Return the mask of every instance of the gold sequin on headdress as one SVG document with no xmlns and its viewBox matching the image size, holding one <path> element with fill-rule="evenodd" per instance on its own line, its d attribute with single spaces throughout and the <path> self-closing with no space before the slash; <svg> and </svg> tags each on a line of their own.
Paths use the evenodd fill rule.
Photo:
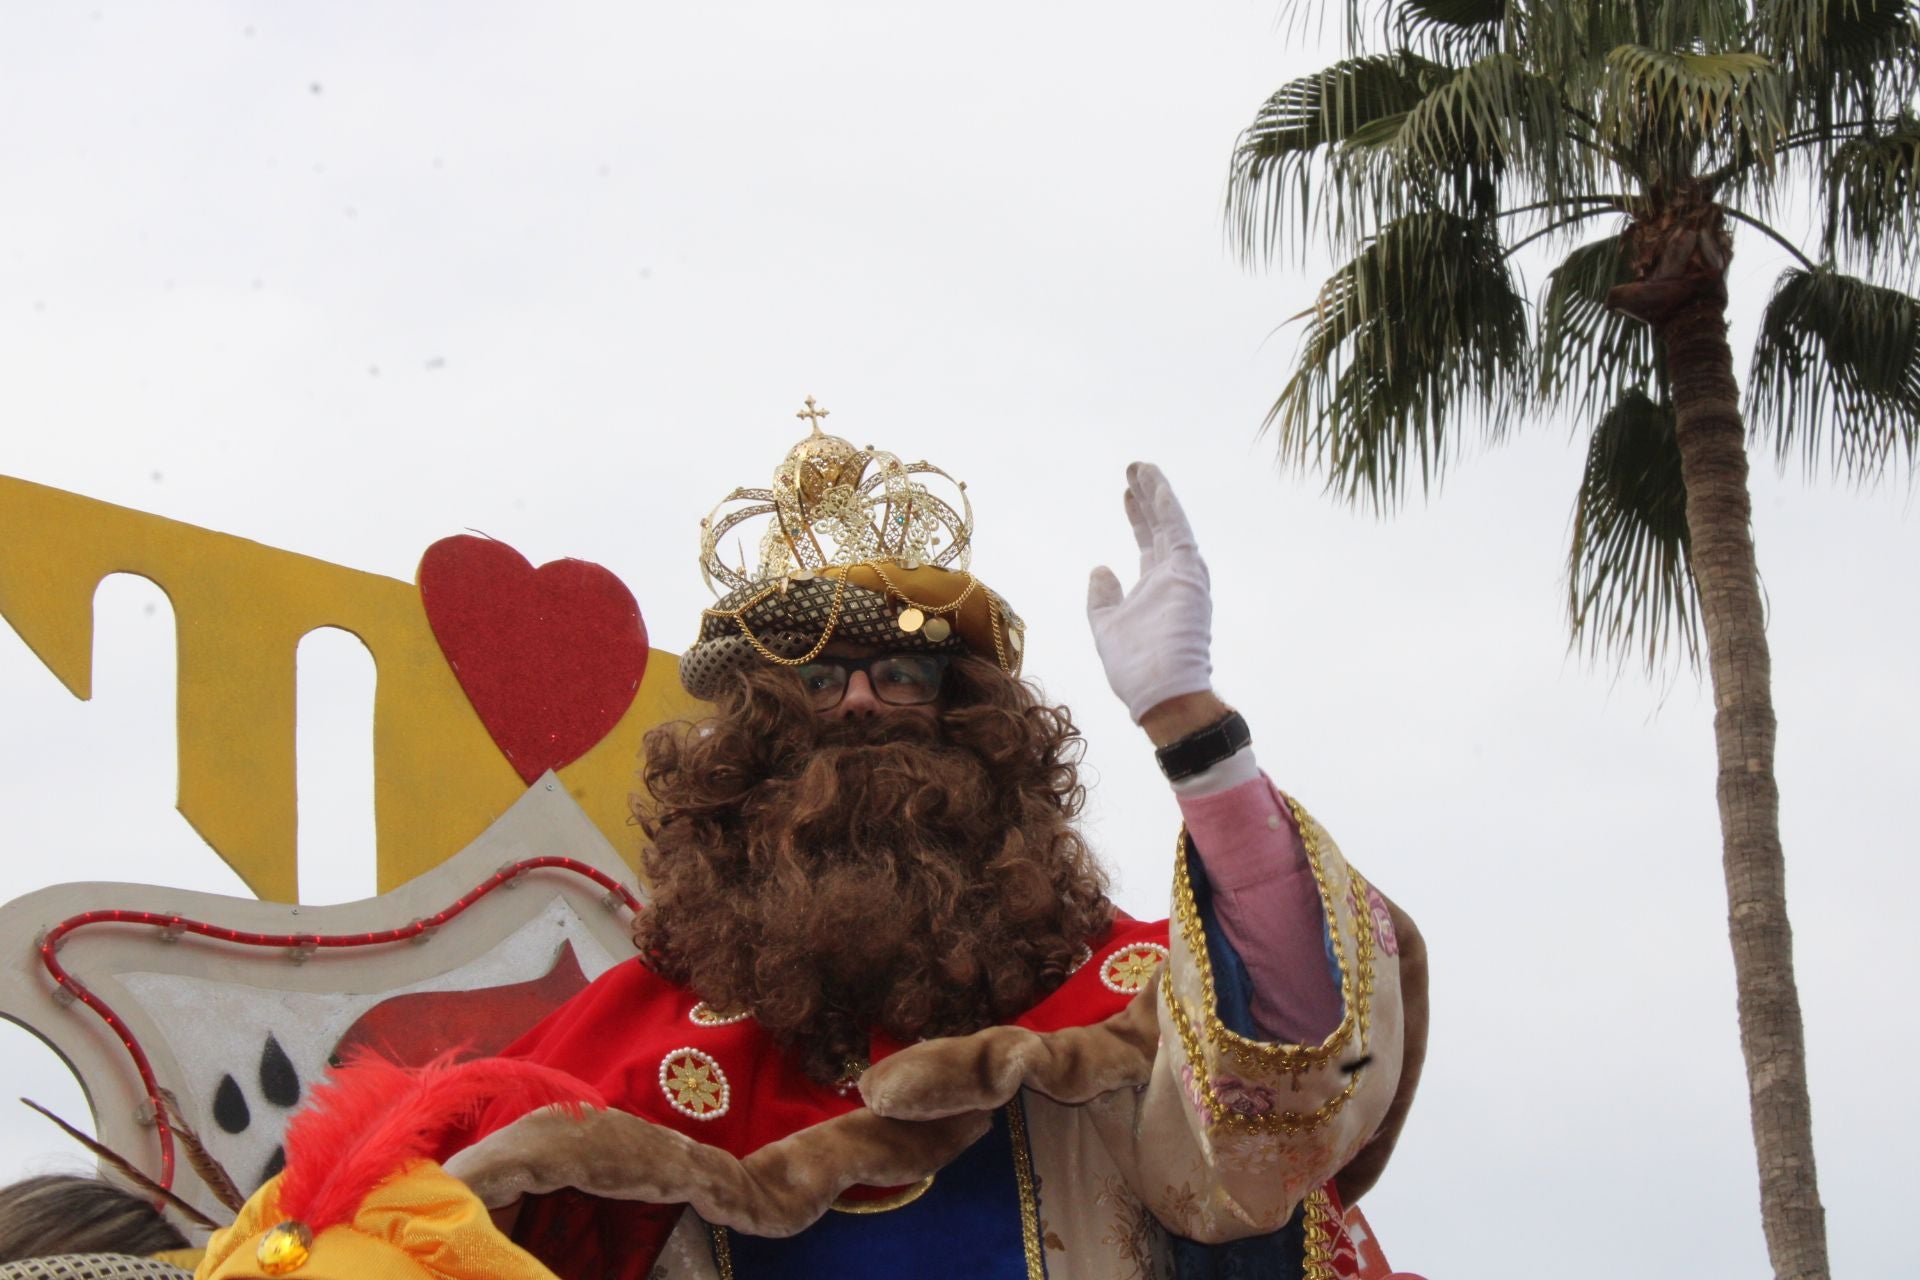
<svg viewBox="0 0 1920 1280">
<path fill-rule="evenodd" d="M 787 451 L 766 488 L 735 488 L 702 523 L 702 574 L 721 599 L 704 613 L 699 638 L 681 659 L 681 681 L 696 697 L 711 698 L 725 687 L 733 673 L 754 662 L 796 666 L 819 654 L 833 638 L 886 650 L 972 651 L 1018 675 L 1025 627 L 1004 601 L 969 572 L 973 526 L 966 486 L 927 461 L 910 462 L 871 446 L 860 448 L 819 428 L 829 411 L 808 397 L 798 417 L 809 422 L 811 433 Z M 756 563 L 749 565 L 745 547 L 747 533 L 756 533 Z"/>
</svg>

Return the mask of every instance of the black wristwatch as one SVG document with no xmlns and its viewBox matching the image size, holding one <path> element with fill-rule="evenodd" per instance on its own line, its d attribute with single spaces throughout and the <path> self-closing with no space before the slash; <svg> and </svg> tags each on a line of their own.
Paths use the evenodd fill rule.
<svg viewBox="0 0 1920 1280">
<path fill-rule="evenodd" d="M 1156 757 L 1163 772 L 1169 781 L 1179 781 L 1198 774 L 1231 757 L 1251 743 L 1250 728 L 1238 711 L 1230 711 L 1225 717 L 1156 750 Z"/>
</svg>

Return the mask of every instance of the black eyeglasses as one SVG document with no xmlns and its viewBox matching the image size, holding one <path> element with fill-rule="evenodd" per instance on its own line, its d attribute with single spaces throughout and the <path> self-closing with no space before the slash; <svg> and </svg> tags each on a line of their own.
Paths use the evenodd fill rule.
<svg viewBox="0 0 1920 1280">
<path fill-rule="evenodd" d="M 877 700 L 896 706 L 925 705 L 939 699 L 950 658 L 944 654 L 893 654 L 859 658 L 840 656 L 823 656 L 797 667 L 799 677 L 815 711 L 828 710 L 842 703 L 853 671 L 865 672 Z"/>
</svg>

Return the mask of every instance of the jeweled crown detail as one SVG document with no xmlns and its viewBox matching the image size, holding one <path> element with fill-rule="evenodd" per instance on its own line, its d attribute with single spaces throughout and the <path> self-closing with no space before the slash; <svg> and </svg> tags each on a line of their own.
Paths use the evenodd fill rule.
<svg viewBox="0 0 1920 1280">
<path fill-rule="evenodd" d="M 819 422 L 831 412 L 808 397 L 798 417 L 810 421 L 812 432 L 786 452 L 768 488 L 736 488 L 702 522 L 701 560 L 704 577 L 717 594 L 785 578 L 805 578 L 824 570 L 875 561 L 891 561 L 909 569 L 927 565 L 965 571 L 970 561 L 972 514 L 965 485 L 926 461 L 907 462 L 874 447 L 857 448 L 845 439 L 821 432 Z M 758 566 L 749 568 L 742 540 L 734 566 L 726 563 L 723 540 L 740 526 L 761 517 L 771 517 L 758 540 Z M 936 495 L 925 481 L 931 477 L 952 486 L 953 500 Z"/>
</svg>

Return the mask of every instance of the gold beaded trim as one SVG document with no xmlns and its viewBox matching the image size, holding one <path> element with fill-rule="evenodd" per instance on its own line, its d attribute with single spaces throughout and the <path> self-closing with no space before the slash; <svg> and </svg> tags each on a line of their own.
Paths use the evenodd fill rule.
<svg viewBox="0 0 1920 1280">
<path fill-rule="evenodd" d="M 1303 1256 L 1303 1280 L 1335 1280 L 1331 1224 L 1333 1217 L 1331 1201 L 1323 1187 L 1310 1191 L 1304 1201 L 1305 1233 Z"/>
<path fill-rule="evenodd" d="M 1319 1046 L 1275 1045 L 1241 1036 L 1228 1029 L 1216 1014 L 1216 993 L 1204 932 L 1187 869 L 1188 835 L 1182 828 L 1176 851 L 1174 890 L 1175 916 L 1201 984 L 1206 1010 L 1204 1021 L 1210 1043 L 1223 1049 L 1241 1068 L 1298 1075 L 1327 1066 L 1339 1056 L 1358 1031 L 1363 1048 L 1370 1025 L 1370 1003 L 1373 985 L 1373 931 L 1354 925 L 1355 964 L 1348 964 L 1337 915 L 1337 897 L 1329 888 L 1324 867 L 1325 832 L 1292 797 L 1283 797 L 1295 818 L 1321 900 L 1340 978 L 1343 1012 L 1341 1023 Z M 1177 1024 L 1187 1019 L 1173 998 L 1171 984 L 1163 984 Z"/>
<path fill-rule="evenodd" d="M 1309 864 L 1322 900 L 1341 983 L 1343 1014 L 1341 1024 L 1318 1046 L 1274 1045 L 1242 1037 L 1228 1029 L 1220 1019 L 1204 930 L 1187 871 L 1188 838 L 1183 828 L 1176 852 L 1174 910 L 1203 992 L 1205 1043 L 1195 1025 L 1196 1019 L 1175 995 L 1172 983 L 1162 983 L 1163 997 L 1189 1063 L 1194 1067 L 1193 1087 L 1213 1126 L 1233 1132 L 1268 1134 L 1312 1131 L 1324 1125 L 1352 1099 L 1362 1078 L 1362 1071 L 1349 1072 L 1343 1089 L 1311 1112 L 1278 1111 L 1252 1116 L 1232 1109 L 1215 1094 L 1208 1063 L 1221 1055 L 1229 1057 L 1243 1070 L 1298 1075 L 1328 1067 L 1357 1034 L 1363 1047 L 1370 1028 L 1370 1002 L 1373 984 L 1373 933 L 1354 924 L 1355 964 L 1349 968 L 1338 924 L 1336 900 L 1325 880 L 1322 849 L 1325 832 L 1289 797 L 1286 801 L 1296 818 Z"/>
<path fill-rule="evenodd" d="M 1357 1071 L 1349 1074 L 1342 1090 L 1310 1112 L 1276 1111 L 1253 1115 L 1234 1110 L 1217 1096 L 1206 1064 L 1205 1049 L 1185 1010 L 1173 995 L 1169 984 L 1163 984 L 1167 1005 L 1187 1058 L 1194 1068 L 1193 1087 L 1199 1096 L 1198 1101 L 1207 1111 L 1212 1127 L 1232 1132 L 1259 1134 L 1292 1134 L 1317 1130 L 1344 1108 L 1356 1092 L 1362 1073 Z"/>
<path fill-rule="evenodd" d="M 1370 883 L 1355 869 L 1348 865 L 1351 893 L 1356 896 L 1360 908 L 1353 915 L 1353 925 L 1356 936 L 1356 949 L 1363 957 L 1363 970 L 1361 976 L 1361 999 L 1357 1009 L 1360 1028 L 1359 1044 L 1363 1049 L 1370 1042 L 1371 1034 L 1372 952 L 1375 945 L 1377 927 L 1368 902 Z"/>
</svg>

